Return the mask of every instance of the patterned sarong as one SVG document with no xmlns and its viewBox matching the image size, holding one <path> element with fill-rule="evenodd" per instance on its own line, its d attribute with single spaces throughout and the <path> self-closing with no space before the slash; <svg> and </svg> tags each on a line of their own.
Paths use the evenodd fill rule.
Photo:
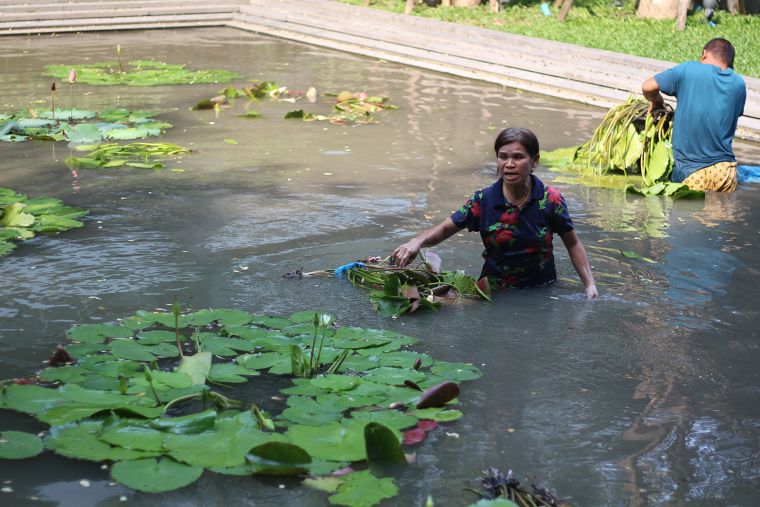
<svg viewBox="0 0 760 507">
<path fill-rule="evenodd" d="M 692 190 L 709 190 L 723 192 L 733 192 L 737 189 L 736 162 L 719 162 L 719 163 L 703 168 L 689 175 L 683 182 Z"/>
</svg>

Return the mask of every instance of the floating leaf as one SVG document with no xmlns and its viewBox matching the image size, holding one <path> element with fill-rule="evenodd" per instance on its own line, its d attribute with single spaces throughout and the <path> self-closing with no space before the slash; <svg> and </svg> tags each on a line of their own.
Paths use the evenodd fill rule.
<svg viewBox="0 0 760 507">
<path fill-rule="evenodd" d="M 357 386 L 360 382 L 358 378 L 353 378 L 349 376 L 341 375 L 321 375 L 311 380 L 311 384 L 317 387 L 331 391 L 347 391 L 352 389 Z"/>
<path fill-rule="evenodd" d="M 384 384 L 397 385 L 404 385 L 405 381 L 409 380 L 413 382 L 419 382 L 425 379 L 425 373 L 408 368 L 380 367 L 367 371 L 365 378 L 370 381 Z"/>
<path fill-rule="evenodd" d="M 260 374 L 258 371 L 246 368 L 247 367 L 237 364 L 213 364 L 210 371 L 208 379 L 214 382 L 239 383 L 246 382 L 248 376 L 256 376 Z"/>
<path fill-rule="evenodd" d="M 255 467 L 257 473 L 267 475 L 295 475 L 307 472 L 307 465 L 311 463 L 311 457 L 305 450 L 298 446 L 293 444 L 282 442 L 268 442 L 251 449 L 246 456 L 247 461 Z"/>
<path fill-rule="evenodd" d="M 652 258 L 644 257 L 633 251 L 627 250 L 619 250 L 622 255 L 627 258 L 631 259 L 642 260 L 649 263 L 655 263 L 657 262 L 651 259 Z"/>
<path fill-rule="evenodd" d="M 41 439 L 35 435 L 30 433 L 15 431 L 5 431 L 0 434 L 0 459 L 24 459 L 36 456 L 44 450 L 44 445 Z"/>
<path fill-rule="evenodd" d="M 463 416 L 462 412 L 458 410 L 435 408 L 428 408 L 426 409 L 416 409 L 412 410 L 412 414 L 421 419 L 428 419 L 440 422 L 449 422 L 457 420 Z"/>
<path fill-rule="evenodd" d="M 98 421 L 84 421 L 76 424 L 52 427 L 49 435 L 45 441 L 46 447 L 58 454 L 67 457 L 95 461 L 114 460 L 132 460 L 156 455 L 156 452 L 138 451 L 112 446 L 98 439 L 98 435 L 102 428 L 102 423 Z"/>
<path fill-rule="evenodd" d="M 430 369 L 432 373 L 448 380 L 458 382 L 478 379 L 483 375 L 481 370 L 475 366 L 467 363 L 454 363 L 442 361 L 437 361 Z"/>
<path fill-rule="evenodd" d="M 308 478 L 303 481 L 303 484 L 308 487 L 321 491 L 329 493 L 333 493 L 336 492 L 339 486 L 343 481 L 336 477 L 320 477 L 316 478 Z"/>
<path fill-rule="evenodd" d="M 288 407 L 282 412 L 281 417 L 295 423 L 312 426 L 317 426 L 340 420 L 345 407 L 325 401 L 321 402 L 308 397 L 294 396 L 290 396 L 287 401 Z"/>
<path fill-rule="evenodd" d="M 203 468 L 190 466 L 179 463 L 170 458 L 155 459 L 150 458 L 138 460 L 117 462 L 111 469 L 111 474 L 114 479 L 124 485 L 143 492 L 154 493 L 175 490 L 195 482 L 202 474 Z"/>
<path fill-rule="evenodd" d="M 391 478 L 377 478 L 368 471 L 352 472 L 343 478 L 343 483 L 338 487 L 337 494 L 330 496 L 328 500 L 330 504 L 354 507 L 370 507 L 387 498 L 391 498 L 398 493 L 398 489 Z"/>
<path fill-rule="evenodd" d="M 72 327 L 67 333 L 68 338 L 75 341 L 90 343 L 102 343 L 108 338 L 130 338 L 133 334 L 132 330 L 120 326 L 101 324 L 89 324 Z"/>
<path fill-rule="evenodd" d="M 291 442 L 303 448 L 314 458 L 330 461 L 357 461 L 366 459 L 366 453 L 363 430 L 365 423 L 343 423 L 334 422 L 318 426 L 294 425 L 289 426 L 286 435 Z"/>
</svg>

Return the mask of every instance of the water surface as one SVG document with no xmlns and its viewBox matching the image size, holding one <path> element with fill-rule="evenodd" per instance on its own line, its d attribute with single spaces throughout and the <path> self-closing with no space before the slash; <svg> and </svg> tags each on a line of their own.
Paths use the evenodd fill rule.
<svg viewBox="0 0 760 507">
<path fill-rule="evenodd" d="M 221 84 L 145 88 L 73 86 L 74 107 L 154 109 L 176 126 L 161 138 L 196 150 L 166 170 L 71 171 L 62 163 L 70 151 L 63 143 L 1 143 L 0 185 L 35 196 L 53 196 L 91 211 L 85 228 L 29 241 L 0 261 L 0 378 L 20 377 L 37 370 L 73 324 L 112 321 L 141 309 L 168 309 L 176 294 L 189 309 L 226 307 L 283 315 L 306 308 L 335 312 L 342 324 L 389 328 L 422 339 L 416 348 L 442 360 L 473 362 L 484 370 L 483 379 L 465 384 L 461 400 L 466 417 L 437 431 L 415 449 L 418 461 L 397 478 L 401 494 L 384 505 L 421 505 L 430 493 L 441 506 L 467 505 L 476 498 L 468 491 L 484 468 L 493 466 L 531 476 L 581 506 L 666 505 L 755 505 L 760 483 L 760 387 L 758 331 L 760 186 L 744 186 L 735 194 L 685 202 L 627 196 L 617 191 L 559 184 L 589 252 L 601 298 L 588 303 L 560 241 L 555 242 L 560 281 L 552 287 L 499 294 L 492 303 L 448 304 L 438 312 L 389 320 L 373 313 L 366 294 L 343 281 L 329 279 L 281 280 L 286 271 L 330 268 L 369 255 L 387 255 L 397 245 L 447 216 L 471 194 L 494 180 L 493 138 L 505 126 L 533 128 L 546 150 L 576 144 L 588 138 L 604 112 L 582 105 L 229 29 L 189 30 L 0 38 L 0 104 L 3 110 L 45 106 L 51 79 L 40 75 L 43 65 L 114 59 L 117 43 L 127 59 L 153 58 L 198 68 L 227 68 L 249 79 L 270 79 L 297 91 L 313 86 L 321 93 L 349 90 L 388 96 L 400 109 L 378 115 L 381 124 L 352 127 L 281 119 L 296 107 L 327 114 L 330 104 L 261 102 L 251 105 L 264 116 L 256 121 L 236 118 L 244 103 L 220 112 L 188 110 L 196 101 L 218 94 Z M 0 482 L 14 490 L 1 496 L 3 505 L 116 505 L 123 494 L 131 505 L 327 505 L 324 495 L 298 486 L 298 481 L 224 477 L 209 473 L 186 489 L 159 495 L 144 495 L 113 484 L 100 465 L 44 454 L 28 461 L 0 461 Z M 479 237 L 462 233 L 436 248 L 448 269 L 481 270 Z M 0 428 L 33 431 L 45 429 L 28 417 L 0 411 Z M 739 143 L 735 148 L 742 163 L 760 162 L 760 146 Z M 59 83 L 58 103 L 68 108 L 69 85 Z M 623 258 L 617 250 L 633 250 L 655 263 Z M 537 174 L 547 182 L 557 177 L 543 168 Z"/>
</svg>

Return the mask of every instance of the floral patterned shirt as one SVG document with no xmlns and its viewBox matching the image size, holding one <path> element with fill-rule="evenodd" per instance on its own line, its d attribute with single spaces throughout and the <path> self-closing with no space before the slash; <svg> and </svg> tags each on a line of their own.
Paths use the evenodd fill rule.
<svg viewBox="0 0 760 507">
<path fill-rule="evenodd" d="M 574 228 L 563 197 L 557 188 L 545 185 L 535 175 L 531 175 L 532 191 L 528 200 L 521 209 L 506 201 L 502 188 L 501 178 L 491 186 L 477 192 L 458 210 L 451 215 L 452 223 L 461 228 L 467 227 L 468 231 L 479 231 L 485 248 L 483 255 L 485 261 L 480 277 L 487 276 L 493 288 L 528 287 L 549 283 L 556 280 L 556 276 L 552 245 L 553 233 L 563 235 Z"/>
</svg>

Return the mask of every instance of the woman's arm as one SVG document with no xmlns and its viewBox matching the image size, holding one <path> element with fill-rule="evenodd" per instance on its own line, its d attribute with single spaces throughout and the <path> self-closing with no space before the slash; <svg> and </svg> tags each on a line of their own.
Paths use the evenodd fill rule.
<svg viewBox="0 0 760 507">
<path fill-rule="evenodd" d="M 391 261 L 400 267 L 404 267 L 410 263 L 417 255 L 421 248 L 435 246 L 461 230 L 459 227 L 454 224 L 450 217 L 435 226 L 425 231 L 410 241 L 396 248 L 391 256 Z"/>
<path fill-rule="evenodd" d="M 585 249 L 574 229 L 560 236 L 569 254 L 572 263 L 585 287 L 585 292 L 588 299 L 594 299 L 598 297 L 598 294 L 590 267 Z"/>
</svg>

